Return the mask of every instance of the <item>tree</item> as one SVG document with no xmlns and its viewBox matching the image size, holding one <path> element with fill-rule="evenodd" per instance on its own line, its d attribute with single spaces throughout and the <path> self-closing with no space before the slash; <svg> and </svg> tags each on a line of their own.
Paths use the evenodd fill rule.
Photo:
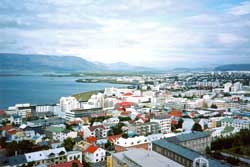
<svg viewBox="0 0 250 167">
<path fill-rule="evenodd" d="M 177 128 L 177 129 L 182 128 L 182 125 L 184 121 L 181 117 L 178 121 Z"/>
<path fill-rule="evenodd" d="M 192 126 L 192 131 L 203 131 L 202 128 L 202 126 L 198 123 L 194 123 L 193 128 Z"/>
<path fill-rule="evenodd" d="M 78 167 L 78 164 L 75 162 L 73 162 L 72 165 L 72 167 Z"/>
<path fill-rule="evenodd" d="M 122 134 L 123 139 L 124 138 L 128 138 L 128 134 L 127 133 L 123 133 L 125 134 Z"/>
<path fill-rule="evenodd" d="M 72 151 L 75 144 L 75 143 L 72 138 L 68 137 L 70 138 L 68 138 L 63 141 L 63 145 L 67 151 Z"/>
<path fill-rule="evenodd" d="M 212 104 L 211 107 L 211 108 L 216 109 L 218 108 L 216 104 Z"/>
<path fill-rule="evenodd" d="M 211 152 L 210 148 L 211 147 L 207 146 L 205 152 L 206 150 L 206 154 L 210 154 Z"/>
</svg>

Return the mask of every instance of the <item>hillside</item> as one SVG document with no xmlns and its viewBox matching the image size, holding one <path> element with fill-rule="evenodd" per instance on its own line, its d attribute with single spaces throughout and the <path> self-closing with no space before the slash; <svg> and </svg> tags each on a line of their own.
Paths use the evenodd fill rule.
<svg viewBox="0 0 250 167">
<path fill-rule="evenodd" d="M 39 73 L 44 72 L 42 73 L 57 72 L 77 72 L 110 71 L 135 71 L 152 70 L 144 67 L 133 66 L 125 63 L 107 64 L 95 63 L 91 62 L 79 57 L 71 56 L 63 56 L 41 55 L 32 55 L 18 54 L 4 53 L 0 53 L 0 74 L 9 73 Z"/>
</svg>

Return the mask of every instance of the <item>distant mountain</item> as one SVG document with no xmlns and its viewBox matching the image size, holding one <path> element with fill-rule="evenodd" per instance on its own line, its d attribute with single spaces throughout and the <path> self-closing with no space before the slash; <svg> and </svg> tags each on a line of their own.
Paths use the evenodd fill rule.
<svg viewBox="0 0 250 167">
<path fill-rule="evenodd" d="M 107 64 L 101 63 L 96 63 L 100 66 L 98 67 L 101 67 L 109 71 L 129 71 L 127 72 L 135 71 L 139 72 L 140 71 L 151 71 L 156 70 L 151 68 L 141 66 L 137 66 L 131 65 L 127 63 L 122 62 L 118 62 L 116 63 Z"/>
<path fill-rule="evenodd" d="M 142 67 L 134 66 L 124 63 L 118 63 L 110 64 L 96 63 L 88 61 L 79 57 L 71 56 L 64 56 L 42 55 L 30 55 L 20 54 L 4 53 L 0 53 L 0 73 L 38 73 L 42 72 L 46 73 L 51 72 L 73 72 L 96 71 L 138 71 L 149 70 L 148 68 Z"/>
<path fill-rule="evenodd" d="M 226 65 L 221 65 L 216 67 L 215 70 L 218 71 L 250 71 L 250 64 L 228 64 Z"/>
</svg>

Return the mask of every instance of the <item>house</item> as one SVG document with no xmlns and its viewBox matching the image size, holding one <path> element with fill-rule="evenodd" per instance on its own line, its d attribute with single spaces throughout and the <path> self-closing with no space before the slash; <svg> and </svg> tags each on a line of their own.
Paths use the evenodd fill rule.
<svg viewBox="0 0 250 167">
<path fill-rule="evenodd" d="M 156 119 L 151 119 L 150 122 L 154 122 L 158 123 L 160 127 L 161 133 L 165 133 L 163 134 L 168 133 L 172 132 L 171 131 L 171 119 L 169 118 L 154 118 Z"/>
<path fill-rule="evenodd" d="M 80 151 L 70 151 L 68 152 L 67 153 L 67 161 L 69 161 L 78 160 L 81 164 L 82 162 L 82 152 Z"/>
<path fill-rule="evenodd" d="M 105 161 L 106 151 L 103 149 L 93 145 L 90 145 L 85 151 L 85 155 L 84 157 L 86 161 L 91 163 L 95 163 L 103 161 Z"/>
<path fill-rule="evenodd" d="M 148 139 L 144 136 L 139 136 L 130 138 L 125 139 L 127 138 L 122 138 L 122 137 L 115 141 L 117 142 L 114 143 L 115 149 L 116 152 L 120 152 L 126 150 L 130 148 L 142 148 L 146 150 L 148 149 L 148 145 L 149 143 Z"/>
<path fill-rule="evenodd" d="M 95 136 L 90 136 L 86 138 L 86 141 L 89 143 L 94 144 L 97 140 Z"/>
<path fill-rule="evenodd" d="M 10 122 L 15 125 L 21 125 L 22 123 L 22 117 L 21 116 L 17 114 L 14 114 L 10 116 Z"/>
<path fill-rule="evenodd" d="M 250 120 L 236 119 L 228 117 L 225 118 L 221 120 L 221 124 L 223 127 L 228 126 L 236 127 L 242 129 L 250 129 Z"/>
<path fill-rule="evenodd" d="M 58 126 L 52 126 L 48 127 L 45 131 L 46 136 L 49 138 L 54 140 L 55 141 L 63 142 L 64 139 L 65 141 L 65 139 L 70 137 L 71 138 L 76 138 L 77 136 L 77 132 L 73 131 L 66 130 L 65 128 Z"/>
<path fill-rule="evenodd" d="M 13 166 L 20 166 L 25 165 L 32 164 L 32 166 L 53 166 L 58 164 L 62 164 L 66 162 L 70 162 L 74 160 L 77 161 L 79 161 L 79 163 L 82 163 L 82 152 L 80 151 L 75 151 L 67 152 L 64 147 L 60 147 L 60 148 L 51 149 L 47 150 L 33 152 L 24 154 L 25 155 L 20 155 L 9 157 L 6 165 Z"/>
<path fill-rule="evenodd" d="M 84 129 L 84 137 L 86 138 L 90 136 L 95 136 L 97 140 L 100 139 L 106 138 L 108 133 L 109 129 L 105 127 L 102 125 L 98 125 L 96 126 L 91 126 L 87 128 Z"/>
<path fill-rule="evenodd" d="M 129 127 L 129 131 L 134 131 L 136 134 L 141 135 L 145 135 L 156 134 L 160 132 L 160 127 L 158 123 L 154 122 L 148 122 L 146 123 L 142 123 L 134 124 L 130 126 Z"/>
</svg>

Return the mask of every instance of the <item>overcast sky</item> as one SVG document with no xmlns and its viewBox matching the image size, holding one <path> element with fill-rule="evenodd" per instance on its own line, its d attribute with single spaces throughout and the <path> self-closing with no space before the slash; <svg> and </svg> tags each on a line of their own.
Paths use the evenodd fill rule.
<svg viewBox="0 0 250 167">
<path fill-rule="evenodd" d="M 230 0 L 0 0 L 0 52 L 34 54 L 67 55 L 72 55 L 79 56 L 88 60 L 107 63 L 118 62 L 126 62 L 131 64 L 147 66 L 176 67 L 199 67 L 230 63 L 250 63 L 250 1 Z"/>
</svg>

